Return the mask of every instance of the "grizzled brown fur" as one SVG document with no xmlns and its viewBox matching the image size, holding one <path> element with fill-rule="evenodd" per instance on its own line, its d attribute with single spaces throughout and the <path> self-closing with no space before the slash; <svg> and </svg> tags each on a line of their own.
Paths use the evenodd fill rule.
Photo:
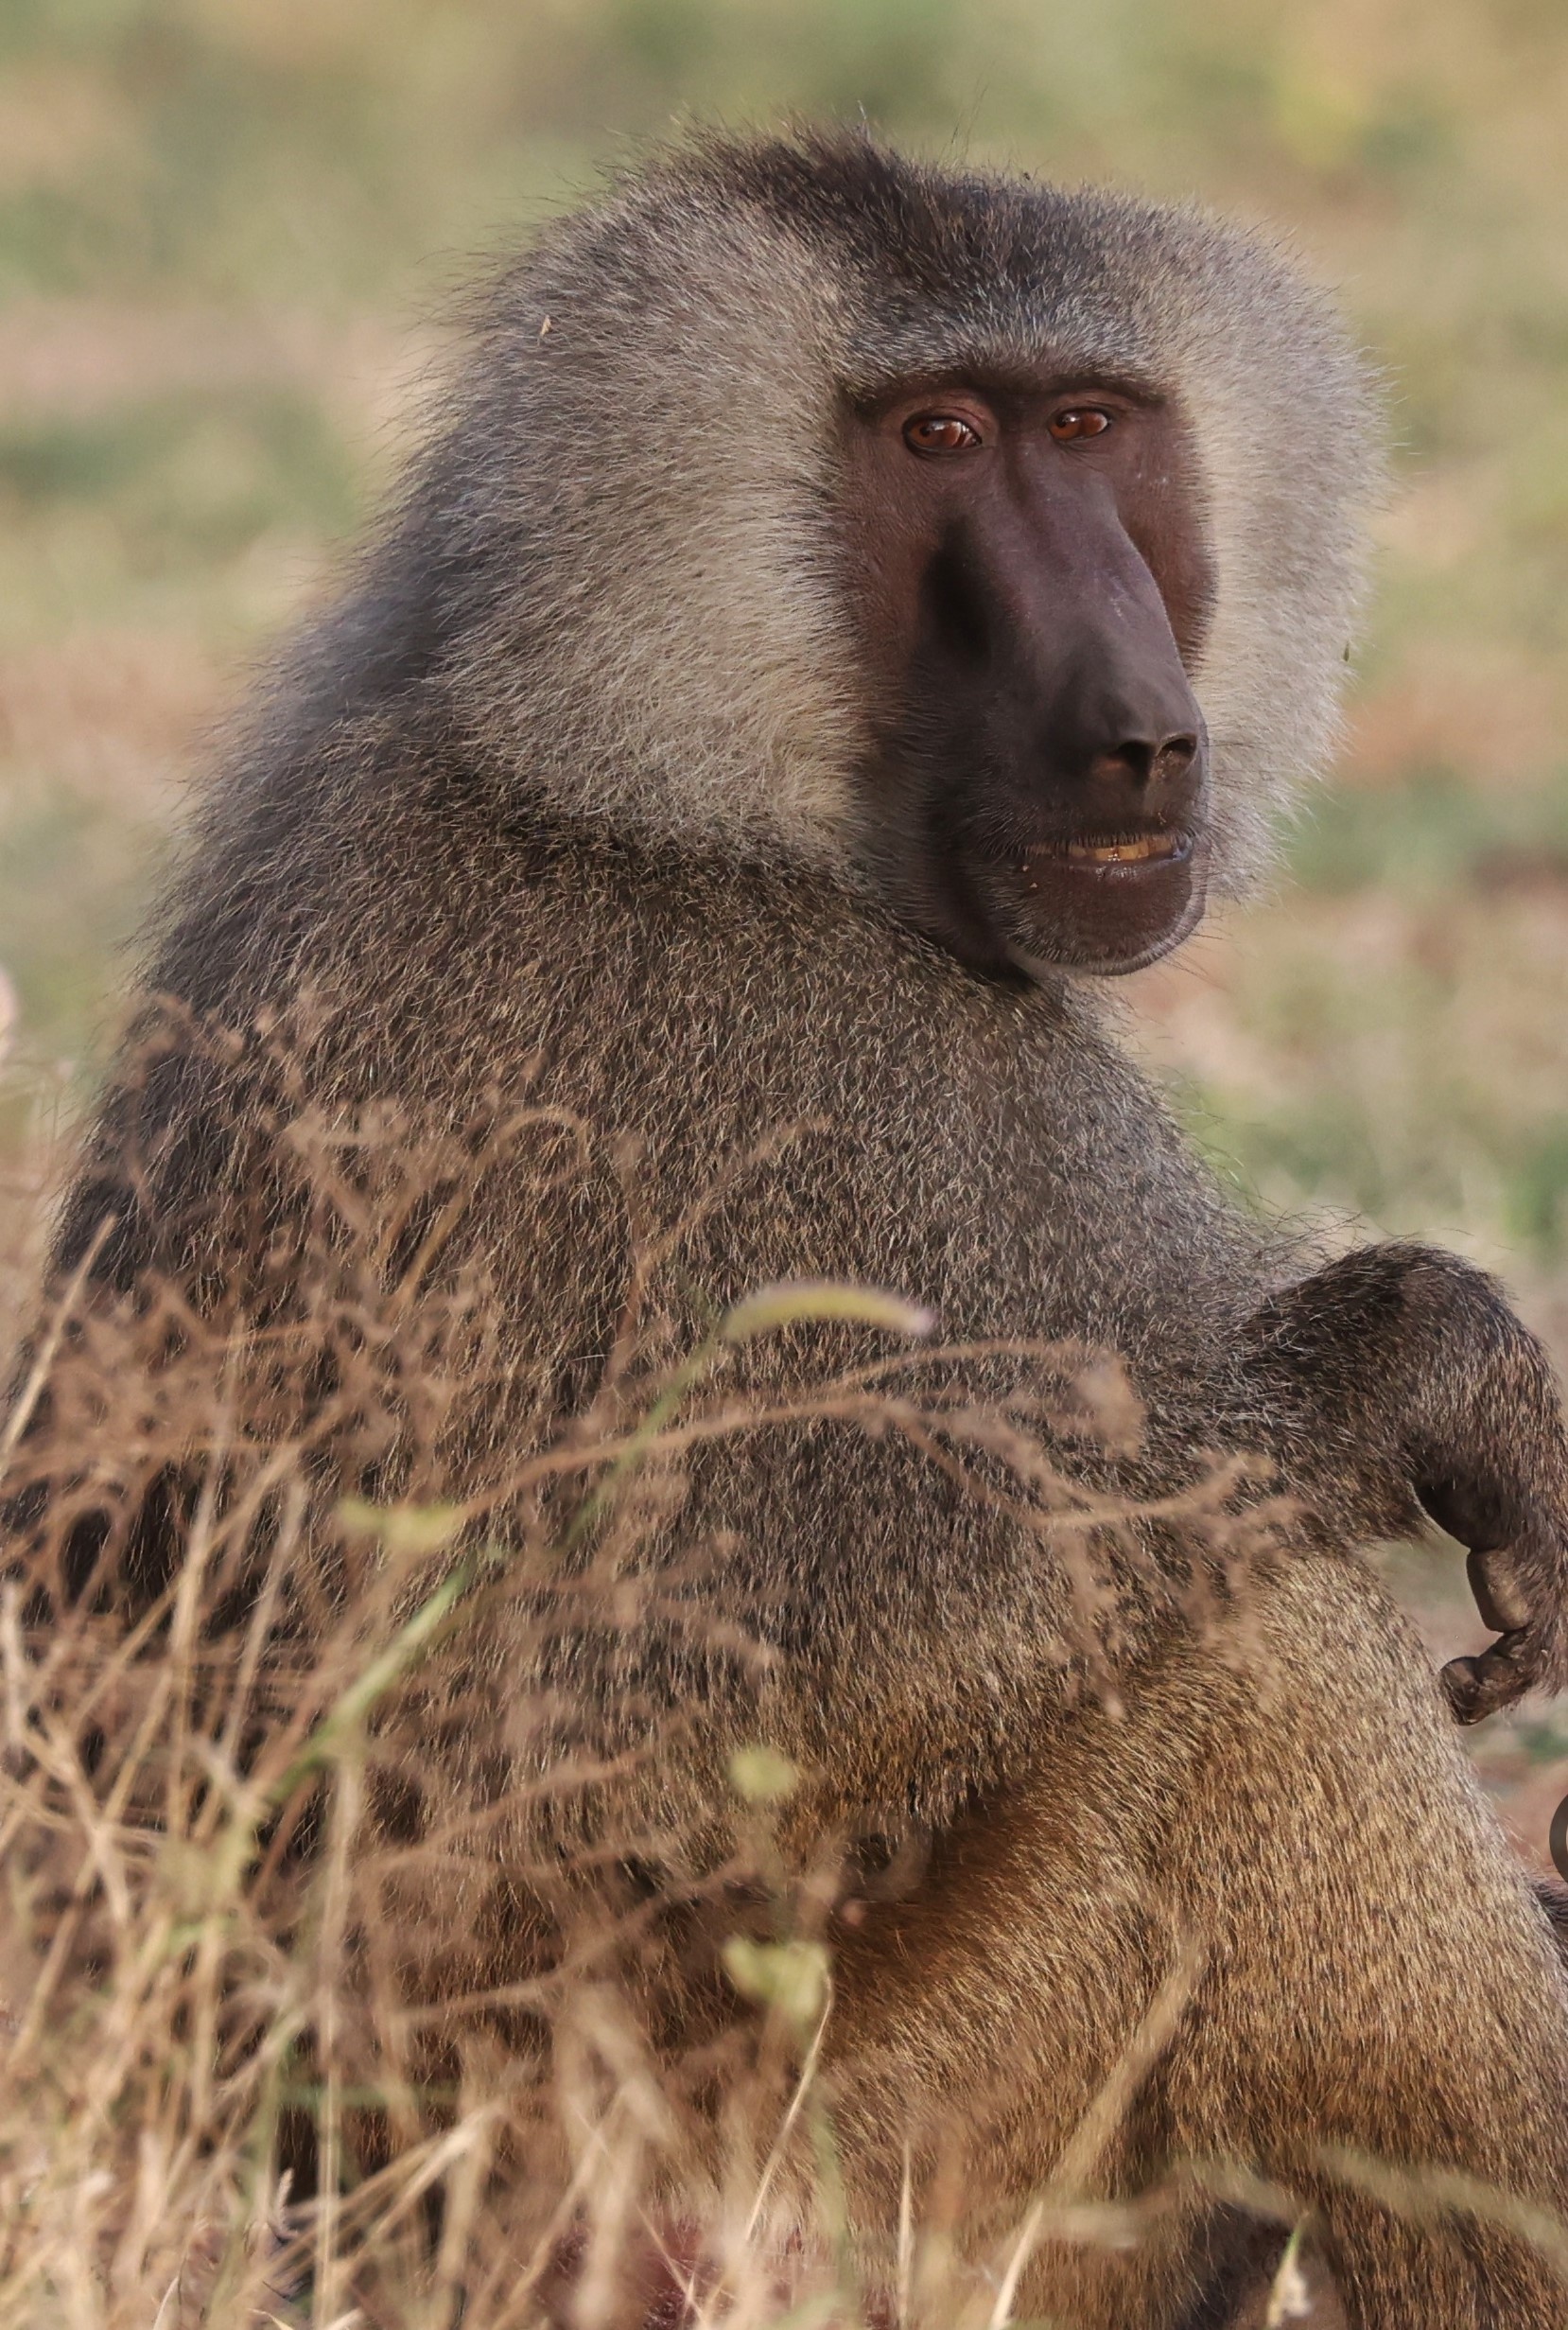
<svg viewBox="0 0 1568 2330">
<path fill-rule="evenodd" d="M 1158 2042 L 1084 2173 L 1106 2196 L 1134 2194 L 1179 2161 L 1241 2166 L 1309 2201 L 1356 2330 L 1568 2325 L 1568 2290 L 1505 2213 L 1401 2214 L 1366 2163 L 1436 2165 L 1559 2212 L 1568 2203 L 1568 2005 L 1550 1934 L 1471 1778 L 1445 1702 L 1361 1549 L 1434 1513 L 1479 1550 L 1478 1591 L 1505 1643 L 1452 1687 L 1470 1712 L 1567 1673 L 1564 1444 L 1547 1363 L 1489 1280 L 1435 1251 L 1381 1246 L 1323 1269 L 1236 1211 L 1120 1048 L 1090 982 L 981 976 L 912 926 L 879 890 L 861 770 L 871 726 L 844 564 L 840 409 L 903 378 L 1037 368 L 1141 384 L 1184 417 L 1211 596 L 1189 673 L 1209 729 L 1215 881 L 1240 886 L 1261 858 L 1270 810 L 1330 744 L 1376 441 L 1357 367 L 1317 299 L 1263 246 L 1190 213 L 909 165 L 858 138 L 692 145 L 550 232 L 495 290 L 449 419 L 340 603 L 289 653 L 201 812 L 146 961 L 154 1008 L 103 1105 L 60 1234 L 60 1272 L 87 1258 L 101 1307 L 171 1282 L 211 1321 L 285 1319 L 308 1198 L 303 1141 L 468 1142 L 474 1188 L 436 1238 L 427 1282 L 481 1320 L 421 1480 L 504 1532 L 517 1463 L 578 1413 L 610 1427 L 749 1289 L 801 1278 L 886 1287 L 933 1308 L 942 1343 L 1014 1351 L 932 1364 L 957 1407 L 1027 1410 L 1057 1487 L 959 1419 L 946 1442 L 830 1411 L 696 1445 L 628 1555 L 624 1625 L 492 1628 L 471 1653 L 495 1727 L 440 1740 L 450 1771 L 538 1768 L 565 1739 L 607 1760 L 557 1831 L 529 1796 L 494 1838 L 497 1867 L 526 1872 L 563 1841 L 618 1855 L 654 1893 L 703 1881 L 729 1848 L 731 1754 L 765 1741 L 800 1766 L 784 1838 L 793 1862 L 914 1854 L 902 1883 L 840 1902 L 828 2054 L 853 2201 L 875 2270 L 893 2239 L 907 2139 L 919 2173 L 960 2144 L 976 2242 L 1018 2220 L 1155 2014 Z M 1022 2308 L 1093 2330 L 1213 2320 L 1208 2207 L 1189 2199 L 1135 2252 L 1048 2244 Z M 725 1390 L 780 1409 L 867 1349 L 849 1330 L 800 1329 L 739 1354 Z M 1119 1360 L 1141 1422 L 1073 1428 L 1073 1364 L 1040 1346 Z M 449 1900 L 455 1933 L 495 1917 L 492 1871 Z M 1188 1492 L 1187 1517 L 1117 1526 L 1115 1505 Z M 1215 1463 L 1252 1452 L 1267 1466 L 1202 1499 Z M 535 1942 L 521 1879 L 512 1944 L 519 1967 Z M 529 1703 L 556 1708 L 559 1735 L 508 1724 Z M 628 1270 L 655 1259 L 630 1312 Z"/>
</svg>

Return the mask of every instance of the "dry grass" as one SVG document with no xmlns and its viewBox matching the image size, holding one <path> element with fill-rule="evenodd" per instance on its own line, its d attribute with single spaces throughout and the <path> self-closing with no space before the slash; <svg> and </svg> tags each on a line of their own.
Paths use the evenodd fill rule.
<svg viewBox="0 0 1568 2330">
<path fill-rule="evenodd" d="M 720 1621 L 723 1603 L 649 1550 L 679 1511 L 685 1458 L 702 1443 L 821 1419 L 908 1437 L 1034 1527 L 1076 1584 L 1083 1651 L 1093 1662 L 1111 1600 L 1102 1560 L 1138 1548 L 1141 1516 L 1059 1476 L 1037 1385 L 1057 1380 L 1075 1432 L 1125 1443 L 1138 1418 L 1119 1379 L 1073 1354 L 1026 1354 L 1030 1396 L 980 1410 L 924 1315 L 887 1294 L 813 1285 L 759 1290 L 674 1367 L 645 1365 L 669 1334 L 645 1309 L 653 1257 L 632 1253 L 623 1322 L 591 1401 L 476 1489 L 458 1413 L 514 1356 L 481 1292 L 441 1259 L 497 1144 L 529 1139 L 527 1112 L 483 1140 L 421 1145 L 392 1122 L 316 1138 L 297 1112 L 281 1134 L 301 1227 L 263 1308 L 214 1324 L 170 1285 L 88 1305 L 79 1270 L 44 1312 L 0 1433 L 0 1495 L 11 1564 L 0 1591 L 0 1996 L 7 2076 L 0 2103 L 0 2321 L 35 2330 L 286 2322 L 488 2330 L 558 2318 L 566 2288 L 577 2330 L 627 2321 L 630 2289 L 713 2325 L 886 2321 L 1004 2330 L 1037 2243 L 1133 2240 L 1185 2182 L 1109 2204 L 1096 2169 L 1202 1971 L 1184 1949 L 1043 2191 L 1002 2241 L 975 2255 L 956 2235 L 962 2191 L 920 2154 L 906 2229 L 875 2290 L 858 2283 L 820 2048 L 832 2009 L 831 1911 L 843 1900 L 842 1842 L 791 1828 L 800 1774 L 764 1742 L 735 1756 L 685 1831 L 650 1834 L 637 1813 L 641 1767 L 691 1762 L 679 1715 L 650 1716 L 637 1692 L 599 1709 L 563 1702 L 543 1680 L 554 1643 Z M 1234 1467 L 1179 1503 L 1193 1546 L 1193 1616 L 1233 1608 L 1254 1550 L 1274 1542 L 1274 1509 L 1237 1510 Z M 829 1330 L 821 1361 L 769 1410 L 734 1394 L 729 1361 L 760 1339 Z M 434 1188 L 442 1195 L 423 1238 L 405 1235 Z M 32 1270 L 16 1255 L 9 1284 L 21 1310 Z"/>
</svg>

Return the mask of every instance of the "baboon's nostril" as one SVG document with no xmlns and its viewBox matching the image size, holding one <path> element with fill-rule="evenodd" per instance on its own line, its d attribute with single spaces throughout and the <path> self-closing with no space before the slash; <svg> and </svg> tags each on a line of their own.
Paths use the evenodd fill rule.
<svg viewBox="0 0 1568 2330">
<path fill-rule="evenodd" d="M 1096 778 L 1124 780 L 1129 777 L 1139 785 L 1177 780 L 1190 772 L 1197 753 L 1197 738 L 1190 733 L 1177 733 L 1155 741 L 1144 737 L 1127 737 L 1095 756 L 1090 774 Z"/>
<path fill-rule="evenodd" d="M 1150 773 L 1156 780 L 1168 780 L 1180 778 L 1189 772 L 1196 757 L 1198 747 L 1196 736 L 1190 734 L 1174 734 L 1163 741 L 1157 751 Z"/>
<path fill-rule="evenodd" d="M 1140 785 L 1148 781 L 1155 763 L 1158 747 L 1145 739 L 1126 738 L 1096 754 L 1089 772 L 1093 779 L 1124 781 L 1129 776 Z"/>
</svg>

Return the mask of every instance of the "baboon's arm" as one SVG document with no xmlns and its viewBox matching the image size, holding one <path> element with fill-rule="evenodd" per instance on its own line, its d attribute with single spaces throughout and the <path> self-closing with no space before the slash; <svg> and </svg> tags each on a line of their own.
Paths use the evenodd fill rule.
<svg viewBox="0 0 1568 2330">
<path fill-rule="evenodd" d="M 1568 1443 L 1555 1372 L 1539 1340 L 1519 1321 L 1493 1279 L 1458 1257 L 1420 1245 L 1389 1243 L 1355 1252 L 1272 1296 L 1249 1323 L 1248 1374 L 1286 1481 L 1334 1524 L 1368 1533 L 1399 1534 L 1428 1515 L 1470 1548 L 1469 1571 L 1478 1608 L 1500 1637 L 1480 1657 L 1454 1659 L 1443 1671 L 1444 1687 L 1460 1720 L 1472 1723 L 1539 1685 L 1568 1684 Z"/>
</svg>

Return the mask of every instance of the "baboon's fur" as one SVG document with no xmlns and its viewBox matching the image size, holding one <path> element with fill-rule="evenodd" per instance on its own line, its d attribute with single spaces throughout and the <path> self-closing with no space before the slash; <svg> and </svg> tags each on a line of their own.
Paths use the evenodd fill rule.
<svg viewBox="0 0 1568 2330">
<path fill-rule="evenodd" d="M 1176 1964 L 1193 1987 L 1093 2168 L 1101 2191 L 1131 2194 L 1177 2160 L 1240 2163 L 1314 2204 L 1357 2330 L 1568 2324 L 1568 2294 L 1527 2240 L 1483 2212 L 1402 2216 L 1347 2156 L 1455 2169 L 1555 2210 L 1568 2201 L 1568 2008 L 1548 1930 L 1478 1794 L 1422 1654 L 1357 1550 L 1415 1525 L 1420 1467 L 1515 1478 L 1548 1519 L 1532 1556 L 1542 1673 L 1562 1679 L 1560 1439 L 1546 1362 L 1480 1275 L 1422 1249 L 1379 1249 L 1323 1272 L 1231 1205 L 1115 1042 L 1090 986 L 984 981 L 888 915 L 864 867 L 854 778 L 867 722 L 835 557 L 837 400 L 909 374 L 1053 355 L 1177 398 L 1195 442 L 1218 594 L 1195 681 L 1211 734 L 1222 879 L 1246 884 L 1281 798 L 1330 746 L 1377 440 L 1360 369 L 1317 296 L 1267 247 L 1190 212 L 909 165 L 855 137 L 686 147 L 548 233 L 494 291 L 446 425 L 341 601 L 286 658 L 202 812 L 148 959 L 148 983 L 197 1025 L 113 1085 L 62 1225 L 60 1270 L 87 1255 L 104 1304 L 162 1275 L 221 1319 L 285 1309 L 299 1183 L 287 1125 L 445 1139 L 516 1112 L 440 1255 L 492 1322 L 485 1363 L 454 1391 L 444 1486 L 478 1505 L 560 1419 L 591 1402 L 621 1321 L 631 1246 L 709 1194 L 659 1261 L 608 1416 L 754 1287 L 807 1277 L 886 1287 L 935 1308 L 942 1339 L 1118 1354 L 1141 1412 L 1141 1435 L 1079 1418 L 1065 1361 L 951 1361 L 945 1380 L 969 1402 L 1020 1396 L 1065 1478 L 1137 1499 L 1193 1487 L 1226 1452 L 1263 1451 L 1281 1467 L 1161 1528 L 1054 1530 L 1051 1482 L 1012 1478 L 1007 1446 L 975 1421 L 965 1485 L 912 1435 L 824 1417 L 699 1446 L 627 1557 L 644 1596 L 623 1629 L 491 1641 L 481 1658 L 500 1733 L 444 1743 L 455 1765 L 546 1752 L 506 1729 L 506 1706 L 553 1692 L 577 1738 L 648 1752 L 573 1801 L 581 1834 L 672 1887 L 723 1857 L 732 1751 L 765 1740 L 801 1767 L 783 1838 L 795 1867 L 857 1840 L 929 1841 L 925 1872 L 843 1925 L 828 2047 L 853 2194 L 872 2247 L 896 2219 L 906 2134 L 919 2162 L 964 2139 L 980 2238 L 1041 2188 Z M 1195 2210 L 1176 2206 L 1138 2252 L 1047 2247 L 1023 2308 L 1083 2326 L 1181 2321 L 1203 2270 Z M 765 1406 L 861 1344 L 804 1329 L 741 1353 L 731 1388 Z M 541 1848 L 526 1810 L 496 1847 L 525 1868 Z M 456 1931 L 479 1918 L 479 1878 L 447 1905 Z"/>
</svg>

